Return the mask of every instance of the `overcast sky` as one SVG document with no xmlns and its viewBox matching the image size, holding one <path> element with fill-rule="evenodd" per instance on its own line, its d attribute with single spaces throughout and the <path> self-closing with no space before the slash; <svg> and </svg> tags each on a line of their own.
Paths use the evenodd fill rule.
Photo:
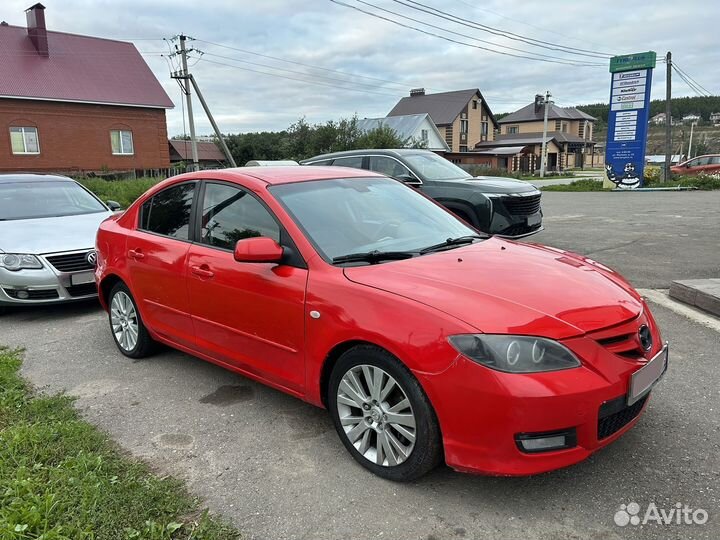
<svg viewBox="0 0 720 540">
<path fill-rule="evenodd" d="M 169 76 L 167 43 L 162 41 L 182 32 L 197 39 L 189 45 L 207 54 L 192 53 L 191 68 L 223 132 L 281 130 L 302 116 L 314 123 L 357 114 L 361 117 L 382 117 L 413 87 L 423 86 L 430 92 L 479 87 L 494 113 L 510 112 L 531 102 L 535 94 L 550 90 L 557 104 L 564 106 L 608 101 L 610 77 L 605 59 L 559 53 L 463 26 L 411 9 L 393 0 L 362 0 L 402 15 L 406 24 L 480 47 L 496 48 L 500 45 L 574 62 L 600 62 L 601 66 L 569 66 L 506 56 L 429 36 L 324 0 L 192 0 L 122 0 L 45 0 L 47 29 L 133 41 L 177 107 L 167 113 L 169 135 L 182 133 L 183 126 L 179 87 Z M 456 16 L 530 38 L 596 52 L 619 54 L 655 50 L 661 58 L 670 49 L 678 65 L 712 94 L 720 94 L 720 49 L 716 26 L 720 16 L 720 3 L 715 0 L 658 1 L 626 0 L 586 1 L 456 0 L 417 0 Z M 3 0 L 0 18 L 12 24 L 25 26 L 25 11 L 31 0 Z M 664 98 L 665 65 L 659 62 L 654 77 L 652 99 Z M 198 134 L 210 133 L 210 126 L 196 102 L 195 113 Z M 686 84 L 674 76 L 674 96 L 696 95 Z M 340 1 L 400 21 L 396 16 L 353 0 Z M 410 21 L 410 17 L 466 36 L 449 33 Z M 505 48 L 506 53 L 525 54 Z"/>
</svg>

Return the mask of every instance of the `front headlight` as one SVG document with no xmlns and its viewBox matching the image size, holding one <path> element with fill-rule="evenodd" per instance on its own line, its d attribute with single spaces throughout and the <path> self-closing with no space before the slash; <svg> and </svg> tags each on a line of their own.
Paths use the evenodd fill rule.
<svg viewBox="0 0 720 540">
<path fill-rule="evenodd" d="M 0 268 L 4 268 L 11 271 L 15 271 L 23 269 L 41 269 L 43 266 L 39 259 L 35 255 L 28 254 L 0 253 Z"/>
<path fill-rule="evenodd" d="M 496 370 L 511 373 L 529 373 L 562 370 L 581 366 L 580 362 L 572 352 L 558 342 L 546 338 L 527 336 L 481 334 L 464 334 L 449 337 L 449 342 L 463 355 L 476 362 Z"/>
</svg>

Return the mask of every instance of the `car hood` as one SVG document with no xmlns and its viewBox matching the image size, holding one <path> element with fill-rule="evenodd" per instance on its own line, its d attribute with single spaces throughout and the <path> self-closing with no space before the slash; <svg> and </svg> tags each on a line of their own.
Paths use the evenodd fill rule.
<svg viewBox="0 0 720 540">
<path fill-rule="evenodd" d="M 483 177 L 481 176 L 457 181 L 457 183 L 467 186 L 471 186 L 475 188 L 479 188 L 483 193 L 522 193 L 539 192 L 535 186 L 527 182 L 499 177 Z"/>
<path fill-rule="evenodd" d="M 40 254 L 76 250 L 90 248 L 95 245 L 95 238 L 99 225 L 103 220 L 112 215 L 111 211 L 80 215 L 31 219 L 0 221 L 0 252 Z"/>
<path fill-rule="evenodd" d="M 472 245 L 405 260 L 376 265 L 344 268 L 345 275 L 351 281 L 393 293 L 428 305 L 453 316 L 485 333 L 513 333 L 563 339 L 617 324 L 637 317 L 643 310 L 642 299 L 623 278 L 608 268 L 575 254 L 533 244 L 520 244 L 495 238 Z"/>
</svg>

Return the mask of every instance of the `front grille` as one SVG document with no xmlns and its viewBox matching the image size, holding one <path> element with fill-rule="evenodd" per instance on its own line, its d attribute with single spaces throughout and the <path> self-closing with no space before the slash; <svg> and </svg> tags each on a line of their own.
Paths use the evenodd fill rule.
<svg viewBox="0 0 720 540">
<path fill-rule="evenodd" d="M 75 297 L 86 296 L 90 295 L 97 294 L 97 288 L 95 283 L 89 283 L 85 284 L 65 287 L 66 289 L 70 295 L 70 296 Z"/>
<path fill-rule="evenodd" d="M 57 299 L 59 295 L 56 289 L 45 289 L 41 290 L 26 290 L 28 295 L 27 300 L 40 300 Z M 13 298 L 18 299 L 18 294 L 19 290 L 15 289 L 3 288 L 4 292 L 10 297 Z"/>
<path fill-rule="evenodd" d="M 89 263 L 86 258 L 87 254 L 90 250 L 82 252 L 47 256 L 45 257 L 47 261 L 60 272 L 73 272 L 85 270 L 93 270 L 95 266 Z"/>
<path fill-rule="evenodd" d="M 621 406 L 625 401 L 625 395 L 614 400 L 604 403 L 599 409 L 598 432 L 598 441 L 608 437 L 620 430 L 639 415 L 649 395 L 648 394 L 630 406 Z M 618 406 L 622 407 L 618 410 Z"/>
<path fill-rule="evenodd" d="M 538 195 L 503 197 L 500 199 L 507 210 L 511 215 L 521 215 L 525 216 L 534 214 L 540 210 L 541 200 L 541 194 L 536 194 Z"/>
</svg>

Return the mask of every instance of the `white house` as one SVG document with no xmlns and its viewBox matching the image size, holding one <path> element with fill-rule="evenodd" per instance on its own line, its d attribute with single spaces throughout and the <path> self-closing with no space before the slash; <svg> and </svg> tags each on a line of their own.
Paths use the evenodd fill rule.
<svg viewBox="0 0 720 540">
<path fill-rule="evenodd" d="M 720 112 L 714 112 L 712 113 L 711 113 L 709 118 L 711 123 L 715 126 L 720 126 Z"/>
<path fill-rule="evenodd" d="M 358 121 L 358 126 L 361 131 L 366 132 L 377 128 L 381 126 L 385 126 L 395 131 L 398 137 L 402 139 L 405 147 L 411 147 L 415 145 L 422 145 L 422 147 L 430 150 L 448 152 L 449 148 L 443 136 L 442 137 L 433 121 L 427 113 L 415 114 L 376 118 L 366 118 Z"/>
<path fill-rule="evenodd" d="M 685 123 L 692 123 L 697 122 L 699 121 L 701 117 L 699 115 L 695 114 L 688 114 L 682 117 L 682 122 Z"/>
</svg>

